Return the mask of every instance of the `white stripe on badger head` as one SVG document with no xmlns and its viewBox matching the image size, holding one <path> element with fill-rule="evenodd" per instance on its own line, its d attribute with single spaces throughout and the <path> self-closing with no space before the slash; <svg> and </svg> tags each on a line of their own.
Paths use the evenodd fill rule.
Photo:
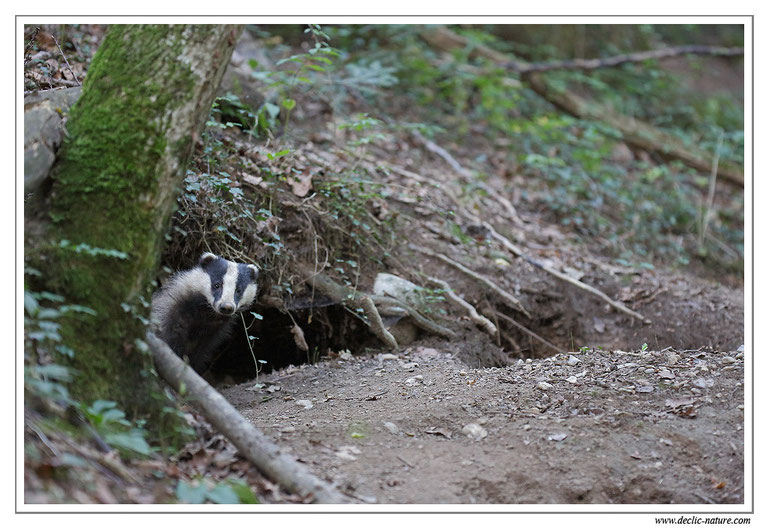
<svg viewBox="0 0 769 529">
<path fill-rule="evenodd" d="M 211 282 L 208 274 L 198 267 L 181 273 L 176 276 L 173 281 L 173 286 L 169 286 L 169 290 L 175 293 L 176 296 L 183 299 L 195 294 L 201 294 L 205 297 L 209 304 L 213 305 L 214 301 L 213 295 L 211 291 Z"/>
<path fill-rule="evenodd" d="M 222 281 L 222 293 L 220 298 L 216 302 L 215 309 L 219 311 L 220 306 L 225 303 L 229 303 L 235 311 L 236 306 L 235 299 L 235 290 L 237 282 L 238 272 L 237 264 L 229 261 L 227 261 L 227 270 Z"/>
<path fill-rule="evenodd" d="M 254 283 L 252 283 L 247 286 L 240 299 L 236 310 L 240 310 L 241 308 L 250 306 L 253 302 L 256 296 L 257 290 L 257 285 Z"/>
</svg>

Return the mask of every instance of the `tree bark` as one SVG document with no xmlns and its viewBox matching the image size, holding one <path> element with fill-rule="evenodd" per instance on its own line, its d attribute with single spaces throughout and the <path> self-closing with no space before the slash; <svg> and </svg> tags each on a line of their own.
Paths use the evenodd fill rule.
<svg viewBox="0 0 769 529">
<path fill-rule="evenodd" d="M 75 352 L 71 363 L 80 373 L 72 392 L 84 400 L 102 398 L 117 400 L 131 415 L 160 417 L 167 401 L 151 367 L 151 358 L 139 340 L 143 337 L 151 286 L 185 167 L 203 125 L 241 28 L 234 25 L 118 25 L 110 27 L 90 66 L 80 99 L 72 108 L 67 126 L 69 139 L 63 145 L 52 174 L 53 185 L 49 200 L 50 219 L 41 240 L 28 241 L 29 264 L 44 272 L 41 288 L 60 295 L 67 301 L 92 308 L 98 315 L 68 316 L 62 323 L 61 340 Z"/>
</svg>

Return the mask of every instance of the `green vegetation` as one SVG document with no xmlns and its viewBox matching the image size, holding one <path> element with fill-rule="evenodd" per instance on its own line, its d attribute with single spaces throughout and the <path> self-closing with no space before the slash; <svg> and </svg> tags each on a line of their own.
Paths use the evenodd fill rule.
<svg viewBox="0 0 769 529">
<path fill-rule="evenodd" d="M 546 205 L 553 219 L 572 228 L 577 236 L 598 243 L 603 250 L 611 251 L 621 263 L 661 262 L 685 265 L 693 259 L 705 259 L 705 265 L 737 273 L 742 270 L 743 206 L 741 194 L 719 201 L 703 246 L 697 232 L 707 206 L 708 177 L 682 165 L 629 153 L 618 132 L 603 123 L 583 120 L 561 113 L 525 86 L 515 74 L 474 56 L 472 46 L 441 55 L 419 38 L 419 26 L 355 26 L 328 30 L 340 50 L 356 50 L 342 56 L 347 62 L 376 61 L 397 77 L 397 85 L 387 89 L 410 98 L 421 111 L 416 119 L 439 123 L 447 132 L 440 137 L 458 144 L 476 134 L 484 135 L 504 152 L 510 173 L 521 175 L 526 181 L 523 198 Z M 700 94 L 687 87 L 680 74 L 655 61 L 584 72 L 555 71 L 546 75 L 551 86 L 577 91 L 630 117 L 644 120 L 692 145 L 696 145 L 714 154 L 720 138 L 724 139 L 718 154 L 720 159 L 742 164 L 744 143 L 741 99 L 724 93 Z M 714 37 L 704 26 L 648 26 L 624 27 L 621 35 L 604 26 L 526 27 L 515 33 L 539 45 L 504 40 L 505 27 L 452 28 L 472 41 L 510 54 L 511 58 L 545 61 L 573 57 L 570 50 L 559 50 L 564 38 L 578 38 L 595 57 L 642 50 L 670 39 L 672 43 L 697 42 Z M 741 45 L 741 26 L 719 28 L 718 37 L 731 45 Z M 367 99 L 382 112 L 369 111 L 370 115 L 385 115 L 389 98 Z M 703 58 L 685 58 L 688 70 L 701 69 Z M 477 160 L 483 162 L 490 154 L 478 150 Z M 575 35 L 558 37 L 559 33 L 570 31 Z"/>
</svg>

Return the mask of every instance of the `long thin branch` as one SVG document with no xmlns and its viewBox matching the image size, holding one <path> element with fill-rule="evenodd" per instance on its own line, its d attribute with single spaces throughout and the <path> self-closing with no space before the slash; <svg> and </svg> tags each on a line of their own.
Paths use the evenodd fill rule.
<svg viewBox="0 0 769 529">
<path fill-rule="evenodd" d="M 303 465 L 282 450 L 242 416 L 230 403 L 172 351 L 166 344 L 149 331 L 147 338 L 158 373 L 178 392 L 183 387 L 187 394 L 191 396 L 208 421 L 235 445 L 241 454 L 252 462 L 263 473 L 283 486 L 290 491 L 309 498 L 318 503 L 350 503 L 350 499 L 343 495 L 332 486 L 316 477 Z"/>
<path fill-rule="evenodd" d="M 445 160 L 452 168 L 457 173 L 474 185 L 479 187 L 485 191 L 490 198 L 495 199 L 503 206 L 511 220 L 520 227 L 523 223 L 518 214 L 516 209 L 508 199 L 479 179 L 474 177 L 472 172 L 463 167 L 448 151 L 434 142 L 426 138 L 417 131 L 412 131 L 412 136 L 425 145 L 428 150 L 436 154 Z"/>
<path fill-rule="evenodd" d="M 687 45 L 625 54 L 603 58 L 562 60 L 538 63 L 525 63 L 518 61 L 509 61 L 503 65 L 521 74 L 559 70 L 591 70 L 601 68 L 615 67 L 627 63 L 641 62 L 652 59 L 662 59 L 684 55 L 737 56 L 744 56 L 744 49 L 740 47 L 722 47 L 699 45 Z"/>
</svg>

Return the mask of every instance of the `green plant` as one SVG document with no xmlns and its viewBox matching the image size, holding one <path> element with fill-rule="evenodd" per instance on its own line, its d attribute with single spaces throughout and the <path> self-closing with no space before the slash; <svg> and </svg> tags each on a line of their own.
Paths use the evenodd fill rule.
<svg viewBox="0 0 769 529">
<path fill-rule="evenodd" d="M 200 478 L 190 482 L 179 480 L 175 491 L 177 499 L 182 503 L 195 504 L 202 504 L 208 502 L 216 504 L 255 504 L 260 502 L 246 482 L 240 479 L 232 478 L 216 483 L 204 478 Z"/>
</svg>

